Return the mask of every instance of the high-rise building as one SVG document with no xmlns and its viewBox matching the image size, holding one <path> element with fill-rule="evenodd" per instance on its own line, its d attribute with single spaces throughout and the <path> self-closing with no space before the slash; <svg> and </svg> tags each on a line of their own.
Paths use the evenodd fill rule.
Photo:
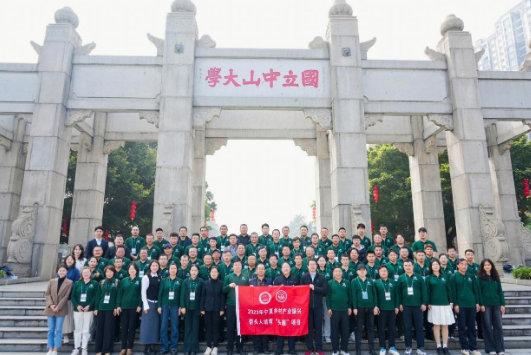
<svg viewBox="0 0 531 355">
<path fill-rule="evenodd" d="M 495 24 L 495 32 L 487 38 L 477 40 L 474 45 L 476 52 L 485 48 L 485 53 L 478 64 L 479 70 L 494 71 L 518 71 L 528 50 L 530 51 L 526 44 L 531 37 L 531 0 L 522 0 L 517 5 L 501 16 Z"/>
</svg>

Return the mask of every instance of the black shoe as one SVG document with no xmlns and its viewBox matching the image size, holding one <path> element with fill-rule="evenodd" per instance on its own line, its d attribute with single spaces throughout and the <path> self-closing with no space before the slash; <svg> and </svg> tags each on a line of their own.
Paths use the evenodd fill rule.
<svg viewBox="0 0 531 355">
<path fill-rule="evenodd" d="M 442 347 L 438 347 L 436 351 L 437 351 L 437 355 L 444 355 L 444 353 Z"/>
<path fill-rule="evenodd" d="M 289 352 L 290 355 L 297 355 L 297 353 L 294 349 L 294 351 Z"/>
<path fill-rule="evenodd" d="M 225 354 L 229 355 L 233 355 L 233 351 L 231 350 L 227 350 L 227 353 Z"/>
<path fill-rule="evenodd" d="M 195 352 L 191 352 L 191 355 L 197 355 L 197 353 Z"/>
<path fill-rule="evenodd" d="M 281 355 L 283 354 L 279 352 L 275 352 L 274 355 Z"/>
<path fill-rule="evenodd" d="M 451 355 L 451 354 L 448 348 L 446 347 L 444 347 L 443 350 L 443 354 L 446 355 Z"/>
<path fill-rule="evenodd" d="M 178 355 L 178 351 L 176 350 L 171 350 L 171 355 Z"/>
<path fill-rule="evenodd" d="M 376 351 L 373 349 L 371 349 L 369 353 L 371 354 L 369 355 L 376 355 Z"/>
<path fill-rule="evenodd" d="M 143 352 L 144 355 L 150 355 L 149 351 L 149 347 L 150 346 L 146 345 Z"/>
<path fill-rule="evenodd" d="M 270 352 L 269 349 L 266 349 L 262 352 L 267 355 L 271 353 Z"/>
<path fill-rule="evenodd" d="M 253 351 L 253 355 L 258 355 L 259 353 L 259 351 L 255 350 Z"/>
</svg>

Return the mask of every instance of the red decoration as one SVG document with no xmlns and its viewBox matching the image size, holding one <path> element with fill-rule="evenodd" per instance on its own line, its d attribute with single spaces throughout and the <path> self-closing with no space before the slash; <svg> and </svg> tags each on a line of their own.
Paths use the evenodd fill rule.
<svg viewBox="0 0 531 355">
<path fill-rule="evenodd" d="M 136 215 L 137 202 L 136 201 L 132 201 L 131 206 L 130 217 L 132 222 L 135 219 Z"/>
<path fill-rule="evenodd" d="M 524 196 L 527 198 L 529 198 L 531 195 L 529 183 L 529 179 L 523 179 Z"/>
<path fill-rule="evenodd" d="M 374 201 L 377 203 L 379 199 L 379 195 L 378 186 L 374 186 L 373 189 L 373 193 Z"/>
<path fill-rule="evenodd" d="M 215 210 L 211 210 L 211 221 L 215 221 Z"/>
<path fill-rule="evenodd" d="M 316 206 L 312 207 L 312 217 L 313 221 L 316 221 L 316 207 L 314 207 Z"/>
<path fill-rule="evenodd" d="M 68 234 L 68 225 L 67 221 L 68 221 L 67 217 L 65 217 L 63 218 L 62 229 L 62 235 L 67 236 Z"/>
<path fill-rule="evenodd" d="M 371 230 L 373 234 L 375 230 L 374 226 L 374 222 L 375 221 L 371 220 Z"/>
<path fill-rule="evenodd" d="M 109 241 L 109 230 L 105 230 L 103 237 L 104 240 Z"/>
</svg>

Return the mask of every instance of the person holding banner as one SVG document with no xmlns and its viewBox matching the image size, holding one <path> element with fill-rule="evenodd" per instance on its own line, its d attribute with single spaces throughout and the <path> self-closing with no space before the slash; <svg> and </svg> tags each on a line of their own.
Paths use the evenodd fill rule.
<svg viewBox="0 0 531 355">
<path fill-rule="evenodd" d="M 342 279 L 343 272 L 340 267 L 335 267 L 333 270 L 333 279 L 328 282 L 326 300 L 328 311 L 328 315 L 331 319 L 331 328 L 335 330 L 332 333 L 332 341 L 333 355 L 348 355 L 349 329 L 349 317 L 352 313 L 352 309 L 350 307 L 352 301 L 350 284 L 349 285 L 347 280 Z M 339 339 L 341 335 L 341 345 L 340 347 Z"/>
<path fill-rule="evenodd" d="M 323 350 L 323 305 L 322 307 L 323 301 L 327 294 L 328 284 L 324 276 L 317 272 L 317 261 L 312 259 L 308 261 L 308 272 L 303 275 L 301 279 L 301 285 L 309 285 L 310 289 L 309 315 L 308 326 L 308 334 L 306 337 L 306 342 L 308 350 L 305 355 L 310 355 L 315 352 L 319 355 L 324 355 Z"/>
<path fill-rule="evenodd" d="M 291 275 L 291 268 L 289 262 L 284 262 L 281 267 L 282 275 L 277 277 L 274 281 L 275 286 L 281 285 L 290 286 L 294 286 L 298 285 L 298 281 L 295 277 Z M 281 336 L 277 336 L 277 345 L 275 355 L 279 355 L 283 354 L 284 343 L 285 337 Z M 296 337 L 287 337 L 288 341 L 289 355 L 297 355 L 295 348 L 295 343 Z"/>
<path fill-rule="evenodd" d="M 265 276 L 266 272 L 265 265 L 259 264 L 256 268 L 256 277 L 252 278 L 249 282 L 251 286 L 269 286 L 273 285 L 273 281 L 269 278 Z M 254 335 L 253 338 L 253 347 L 254 349 L 253 354 L 257 354 L 261 353 L 268 354 L 270 353 L 268 345 L 269 335 Z"/>
<path fill-rule="evenodd" d="M 236 297 L 235 288 L 238 286 L 248 286 L 249 282 L 248 278 L 242 274 L 242 263 L 239 259 L 233 262 L 233 273 L 226 276 L 224 280 L 223 288 L 223 292 L 227 294 L 226 307 L 226 316 L 227 338 L 227 355 L 233 355 L 234 339 L 237 323 L 236 312 Z M 245 355 L 239 334 L 236 337 L 237 352 L 241 355 Z"/>
</svg>

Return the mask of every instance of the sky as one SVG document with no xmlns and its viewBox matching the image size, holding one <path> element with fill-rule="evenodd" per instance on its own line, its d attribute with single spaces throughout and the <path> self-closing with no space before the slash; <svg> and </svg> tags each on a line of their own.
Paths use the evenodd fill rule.
<svg viewBox="0 0 531 355">
<path fill-rule="evenodd" d="M 227 146 L 207 158 L 207 181 L 218 205 L 216 223 L 227 224 L 231 232 L 237 232 L 240 223 L 247 223 L 250 230 L 259 231 L 261 223 L 268 222 L 274 229 L 290 223 L 295 215 L 302 214 L 311 219 L 311 204 L 315 199 L 315 157 L 309 157 L 291 141 L 259 141 L 229 140 Z M 163 39 L 165 28 L 165 16 L 170 10 L 172 0 L 0 0 L 0 62 L 14 62 L 33 63 L 37 61 L 37 55 L 28 42 L 32 40 L 42 45 L 46 25 L 53 22 L 54 11 L 64 6 L 70 6 L 80 18 L 80 24 L 77 30 L 85 43 L 96 42 L 97 46 L 90 55 L 155 56 L 157 49 L 146 39 L 146 32 Z M 360 37 L 363 42 L 377 36 L 377 42 L 368 55 L 369 59 L 428 60 L 423 51 L 426 46 L 435 48 L 440 38 L 439 28 L 446 16 L 453 13 L 465 22 L 465 31 L 471 32 L 474 40 L 493 34 L 495 21 L 520 0 L 347 0 L 359 22 Z M 192 0 L 197 7 L 197 20 L 200 36 L 208 33 L 217 43 L 217 48 L 306 48 L 315 35 L 325 37 L 331 0 Z"/>
</svg>

